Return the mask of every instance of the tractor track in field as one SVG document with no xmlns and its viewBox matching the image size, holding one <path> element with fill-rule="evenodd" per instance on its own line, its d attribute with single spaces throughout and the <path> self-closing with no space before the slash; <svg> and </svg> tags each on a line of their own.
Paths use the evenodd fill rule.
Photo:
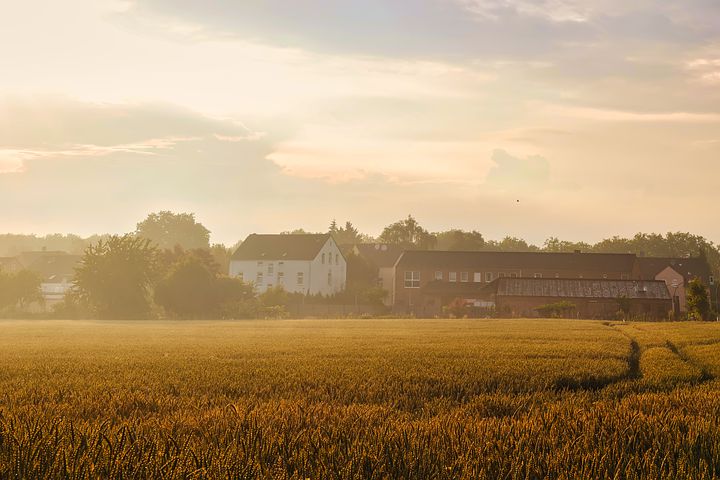
<svg viewBox="0 0 720 480">
<path fill-rule="evenodd" d="M 642 348 L 635 338 L 628 333 L 618 327 L 618 324 L 606 322 L 604 324 L 625 336 L 630 342 L 630 352 L 627 358 L 628 368 L 628 372 L 625 378 L 629 380 L 640 380 L 643 376 L 640 366 L 640 360 L 643 352 Z M 702 383 L 715 380 L 716 376 L 704 365 L 690 357 L 690 356 L 669 339 L 664 339 L 665 344 L 664 347 L 683 362 L 700 371 L 700 377 L 697 383 Z M 720 342 L 711 342 L 715 344 Z"/>
</svg>

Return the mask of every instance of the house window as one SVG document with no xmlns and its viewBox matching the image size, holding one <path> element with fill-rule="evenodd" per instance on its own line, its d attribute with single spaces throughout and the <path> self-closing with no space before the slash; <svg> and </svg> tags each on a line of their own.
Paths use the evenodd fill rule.
<svg viewBox="0 0 720 480">
<path fill-rule="evenodd" d="M 420 288 L 420 271 L 406 271 L 404 275 L 404 288 Z"/>
<path fill-rule="evenodd" d="M 511 273 L 510 276 L 512 278 L 517 278 L 518 276 L 518 274 L 516 273 Z"/>
<path fill-rule="evenodd" d="M 325 264 L 325 258 L 326 254 L 324 253 L 322 253 L 321 258 L 321 263 L 324 264 Z"/>
<path fill-rule="evenodd" d="M 284 263 L 285 262 L 281 261 L 279 262 L 278 263 L 278 270 L 282 270 L 284 267 Z"/>
<path fill-rule="evenodd" d="M 297 275 L 297 285 L 304 285 L 304 272 L 298 272 Z"/>
<path fill-rule="evenodd" d="M 441 271 L 436 271 L 434 276 L 435 280 L 443 280 L 443 272 Z"/>
<path fill-rule="evenodd" d="M 622 273 L 621 275 L 621 279 L 624 280 L 628 280 L 630 279 L 630 275 L 626 273 Z"/>
<path fill-rule="evenodd" d="M 273 288 L 273 284 L 272 283 L 268 283 L 267 286 L 267 290 L 269 290 Z"/>
<path fill-rule="evenodd" d="M 378 277 L 377 281 L 377 285 L 378 287 L 383 288 L 384 282 L 382 277 Z"/>
<path fill-rule="evenodd" d="M 479 283 L 482 282 L 482 273 L 480 272 L 475 272 L 474 275 L 473 280 L 475 283 Z"/>
<path fill-rule="evenodd" d="M 457 272 L 449 272 L 449 282 L 457 282 Z"/>
<path fill-rule="evenodd" d="M 244 282 L 244 273 L 242 272 L 238 272 L 237 275 L 237 277 L 239 280 Z"/>
<path fill-rule="evenodd" d="M 262 272 L 257 272 L 256 280 L 256 284 L 261 285 L 263 282 L 264 277 Z"/>
<path fill-rule="evenodd" d="M 469 273 L 467 272 L 461 272 L 461 282 L 468 282 L 469 280 Z"/>
<path fill-rule="evenodd" d="M 493 280 L 493 273 L 491 272 L 486 272 L 485 275 L 485 281 L 488 282 L 492 282 Z"/>
<path fill-rule="evenodd" d="M 506 277 L 506 273 L 502 272 L 501 272 L 498 274 L 499 278 L 502 278 Z"/>
<path fill-rule="evenodd" d="M 258 261 L 257 264 L 257 265 L 260 269 L 263 265 L 263 261 Z"/>
<path fill-rule="evenodd" d="M 274 273 L 274 264 L 269 262 L 267 270 L 268 275 L 273 275 Z"/>
<path fill-rule="evenodd" d="M 284 272 L 278 272 L 278 276 L 277 274 L 278 280 L 278 284 L 280 285 L 284 284 Z"/>
<path fill-rule="evenodd" d="M 536 278 L 542 278 L 542 273 L 534 273 L 533 277 Z"/>
<path fill-rule="evenodd" d="M 338 265 L 339 265 L 339 254 L 335 254 L 335 264 Z"/>
</svg>

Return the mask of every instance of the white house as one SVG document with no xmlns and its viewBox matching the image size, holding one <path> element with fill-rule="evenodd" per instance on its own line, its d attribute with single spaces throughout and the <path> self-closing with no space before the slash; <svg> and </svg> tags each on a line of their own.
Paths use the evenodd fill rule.
<svg viewBox="0 0 720 480">
<path fill-rule="evenodd" d="M 268 235 L 252 234 L 242 244 L 232 256 L 229 269 L 229 275 L 255 285 L 256 291 L 261 293 L 275 286 L 282 286 L 286 291 L 308 294 L 332 295 L 345 289 L 347 266 L 345 258 L 330 234 L 306 234 L 296 235 L 274 234 Z"/>
</svg>

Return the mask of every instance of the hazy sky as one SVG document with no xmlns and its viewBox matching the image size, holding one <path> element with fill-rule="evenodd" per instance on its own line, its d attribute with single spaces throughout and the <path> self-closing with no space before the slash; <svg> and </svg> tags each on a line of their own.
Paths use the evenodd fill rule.
<svg viewBox="0 0 720 480">
<path fill-rule="evenodd" d="M 717 211 L 720 171 L 720 2 L 716 0 L 207 0 L 29 0 L 4 1 L 0 18 L 0 231 L 24 233 L 74 232 L 81 234 L 129 231 L 152 210 L 192 211 L 213 233 L 212 240 L 231 244 L 253 232 L 275 232 L 299 227 L 324 231 L 332 218 L 353 221 L 361 231 L 377 235 L 384 226 L 411 213 L 430 231 L 458 227 L 482 231 L 488 239 L 510 234 L 540 243 L 548 236 L 590 241 L 642 231 L 691 231 L 720 241 Z"/>
</svg>

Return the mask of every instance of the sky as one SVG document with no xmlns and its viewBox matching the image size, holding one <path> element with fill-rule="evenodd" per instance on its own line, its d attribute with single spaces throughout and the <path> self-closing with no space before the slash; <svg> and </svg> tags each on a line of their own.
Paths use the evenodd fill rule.
<svg viewBox="0 0 720 480">
<path fill-rule="evenodd" d="M 324 232 L 332 219 L 352 221 L 362 232 L 377 236 L 384 226 L 412 214 L 427 230 L 474 229 L 495 240 L 511 234 L 541 245 L 547 237 L 593 242 L 610 236 L 649 232 L 689 231 L 720 242 L 716 211 L 720 193 L 720 3 L 716 0 L 257 0 L 28 0 L 0 3 L 0 233 L 127 233 L 151 211 L 192 212 L 212 232 L 211 240 L 231 245 L 253 232 L 270 233 L 299 228 Z"/>
</svg>

